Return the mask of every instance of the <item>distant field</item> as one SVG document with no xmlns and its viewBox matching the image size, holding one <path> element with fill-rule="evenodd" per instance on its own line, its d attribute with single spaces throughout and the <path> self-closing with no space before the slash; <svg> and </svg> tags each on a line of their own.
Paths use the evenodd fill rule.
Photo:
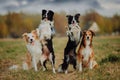
<svg viewBox="0 0 120 80">
<path fill-rule="evenodd" d="M 20 70 L 14 71 L 10 71 L 9 72 L 8 67 L 14 64 L 16 64 L 20 66 L 22 65 L 22 62 L 25 56 L 26 51 L 26 47 L 24 41 L 21 39 L 1 39 L 0 42 L 0 80 L 120 80 L 120 36 L 116 36 L 118 37 L 95 37 L 93 41 L 93 45 L 95 54 L 95 58 L 99 65 L 98 68 L 93 70 L 85 69 L 84 70 L 82 73 L 79 73 L 76 69 L 76 72 L 70 65 L 69 67 L 68 74 L 61 73 L 53 74 L 52 72 L 52 68 L 49 62 L 47 63 L 48 71 L 43 72 L 40 68 L 38 72 L 33 71 L 35 70 L 33 69 L 32 69 L 28 71 Z M 64 48 L 65 48 L 67 42 L 67 38 L 66 38 L 60 37 L 62 38 L 54 38 L 53 43 L 54 41 L 54 46 L 56 58 L 56 70 L 58 69 L 58 65 L 61 64 L 63 57 Z"/>
</svg>

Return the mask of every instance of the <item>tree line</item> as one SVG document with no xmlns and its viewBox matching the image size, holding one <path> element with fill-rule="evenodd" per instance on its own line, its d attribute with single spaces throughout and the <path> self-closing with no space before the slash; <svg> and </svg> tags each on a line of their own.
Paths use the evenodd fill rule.
<svg viewBox="0 0 120 80">
<path fill-rule="evenodd" d="M 25 32 L 29 32 L 34 29 L 35 29 L 39 26 L 41 19 L 41 14 L 29 14 L 21 12 L 19 13 L 11 12 L 9 12 L 5 15 L 0 15 L 0 38 L 20 38 L 23 33 Z M 98 25 L 100 29 L 99 35 L 100 34 L 104 34 L 108 33 L 111 34 L 113 32 L 120 32 L 120 15 L 116 14 L 115 15 L 111 17 L 107 17 L 103 16 L 98 13 L 94 11 L 90 11 L 92 12 L 88 12 L 85 14 L 80 16 L 80 26 L 83 28 L 87 23 L 92 22 L 96 22 Z M 57 35 L 59 35 L 64 36 L 65 34 L 65 26 L 67 26 L 66 12 L 65 14 L 65 12 L 61 12 L 59 13 L 55 13 L 54 20 L 55 24 L 55 28 Z"/>
</svg>

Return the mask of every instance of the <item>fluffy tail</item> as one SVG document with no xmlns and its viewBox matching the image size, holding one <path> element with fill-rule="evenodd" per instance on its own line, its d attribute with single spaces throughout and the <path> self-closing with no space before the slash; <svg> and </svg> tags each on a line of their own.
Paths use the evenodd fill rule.
<svg viewBox="0 0 120 80">
<path fill-rule="evenodd" d="M 32 61 L 30 53 L 27 53 L 26 56 L 26 58 L 23 62 L 22 66 L 18 65 L 13 65 L 9 67 L 9 70 L 16 70 L 20 69 L 27 70 L 31 68 L 32 66 Z"/>
<path fill-rule="evenodd" d="M 24 70 L 28 70 L 29 68 L 27 63 L 25 62 L 23 62 L 22 69 Z"/>
<path fill-rule="evenodd" d="M 21 70 L 19 69 L 28 70 L 29 69 L 29 65 L 25 62 L 23 62 L 22 66 L 18 65 L 13 65 L 9 67 L 9 70 Z"/>
<path fill-rule="evenodd" d="M 13 65 L 9 67 L 9 70 L 17 70 L 21 67 L 18 65 Z"/>
</svg>

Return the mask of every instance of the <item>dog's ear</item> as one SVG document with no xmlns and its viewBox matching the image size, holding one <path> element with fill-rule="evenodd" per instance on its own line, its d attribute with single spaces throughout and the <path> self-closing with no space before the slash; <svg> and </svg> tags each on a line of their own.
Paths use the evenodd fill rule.
<svg viewBox="0 0 120 80">
<path fill-rule="evenodd" d="M 91 35 L 95 36 L 95 32 L 91 30 L 88 30 L 93 34 Z"/>
<path fill-rule="evenodd" d="M 48 17 L 48 20 L 53 21 L 54 12 L 51 10 L 49 10 L 48 15 L 49 19 Z"/>
<path fill-rule="evenodd" d="M 22 36 L 25 41 L 27 41 L 27 33 L 24 33 Z"/>
<path fill-rule="evenodd" d="M 37 33 L 37 30 L 32 30 L 31 33 L 35 35 L 39 35 Z"/>
<path fill-rule="evenodd" d="M 52 10 L 49 10 L 50 13 L 53 17 L 54 13 Z"/>
<path fill-rule="evenodd" d="M 44 15 L 47 11 L 44 9 L 42 11 L 42 15 Z"/>
<path fill-rule="evenodd" d="M 72 15 L 66 15 L 67 19 L 68 18 Z"/>
<path fill-rule="evenodd" d="M 32 30 L 31 33 L 34 34 L 36 39 L 39 39 L 39 34 L 37 30 L 36 28 L 36 30 Z"/>
<path fill-rule="evenodd" d="M 79 23 L 79 19 L 80 15 L 79 13 L 75 15 L 75 18 L 78 23 Z"/>
<path fill-rule="evenodd" d="M 25 33 L 21 36 L 24 38 L 27 37 L 27 33 Z"/>
<path fill-rule="evenodd" d="M 83 37 L 85 35 L 86 31 L 85 29 L 82 33 Z"/>
<path fill-rule="evenodd" d="M 75 15 L 76 18 L 79 18 L 80 16 L 79 12 L 78 14 Z"/>
<path fill-rule="evenodd" d="M 73 16 L 69 15 L 66 15 L 68 22 L 68 24 L 70 24 Z"/>
</svg>

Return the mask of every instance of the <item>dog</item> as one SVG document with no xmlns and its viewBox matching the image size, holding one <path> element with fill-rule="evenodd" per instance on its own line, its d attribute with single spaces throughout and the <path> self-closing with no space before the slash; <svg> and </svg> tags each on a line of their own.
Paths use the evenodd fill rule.
<svg viewBox="0 0 120 80">
<path fill-rule="evenodd" d="M 43 9 L 42 12 L 42 18 L 41 23 L 44 22 L 48 21 L 46 22 L 50 21 L 49 22 L 51 29 L 51 33 L 52 31 L 51 35 L 52 39 L 55 35 L 55 31 L 54 24 L 53 15 L 54 17 L 54 12 L 51 10 L 47 10 Z"/>
<path fill-rule="evenodd" d="M 82 34 L 81 33 L 81 29 L 79 25 L 79 18 L 80 14 L 76 14 L 75 16 L 69 15 L 66 16 L 68 20 L 68 24 L 67 31 L 66 32 L 68 37 L 68 41 L 65 49 L 64 50 L 64 57 L 63 62 L 60 66 L 59 64 L 58 72 L 65 72 L 66 75 L 68 73 L 67 69 L 68 69 L 69 64 L 72 64 L 74 69 L 76 69 L 76 49 L 80 41 Z"/>
<path fill-rule="evenodd" d="M 49 10 L 42 10 L 42 18 L 41 23 L 38 28 L 39 30 L 40 35 L 39 38 L 42 43 L 43 45 L 44 43 L 43 47 L 44 49 L 43 50 L 43 54 L 46 53 L 47 55 L 48 56 L 44 58 L 41 64 L 43 64 L 43 71 L 47 70 L 46 63 L 47 60 L 50 60 L 52 64 L 53 69 L 53 73 L 57 73 L 55 71 L 55 58 L 53 46 L 53 41 L 52 40 L 55 34 L 54 23 L 53 19 L 54 13 L 53 11 Z M 44 44 L 45 41 L 46 44 Z"/>
<path fill-rule="evenodd" d="M 18 70 L 19 69 L 28 70 L 34 67 L 34 70 L 37 71 L 38 71 L 37 64 L 39 63 L 41 54 L 42 54 L 42 46 L 40 42 L 39 41 L 38 32 L 37 28 L 36 30 L 34 30 L 30 33 L 24 33 L 22 36 L 26 43 L 27 51 L 25 58 L 23 61 L 22 67 L 19 65 L 13 65 L 9 67 L 9 70 Z"/>
<path fill-rule="evenodd" d="M 35 71 L 38 71 L 38 69 L 37 65 L 40 61 L 41 63 L 42 58 L 41 60 L 42 50 L 42 44 L 40 43 L 38 34 L 37 30 L 34 30 L 30 33 L 25 33 L 22 35 L 24 40 L 25 40 L 27 49 L 28 50 L 27 55 L 26 62 L 24 62 L 23 67 L 25 70 L 28 69 L 33 66 Z"/>
<path fill-rule="evenodd" d="M 95 33 L 91 30 L 86 30 L 88 31 L 84 31 L 83 34 L 82 40 L 79 48 L 77 56 L 78 64 L 79 68 L 78 66 L 80 72 L 82 72 L 82 68 L 87 67 L 89 67 L 89 69 L 92 69 L 96 67 L 97 65 L 97 63 L 94 59 L 94 53 L 92 43 L 93 36 L 95 36 Z"/>
</svg>

